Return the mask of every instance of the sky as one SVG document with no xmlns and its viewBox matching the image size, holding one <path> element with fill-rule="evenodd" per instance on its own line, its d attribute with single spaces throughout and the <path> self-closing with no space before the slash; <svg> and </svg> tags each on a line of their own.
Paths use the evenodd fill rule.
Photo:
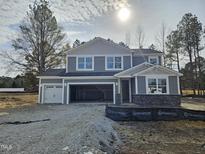
<svg viewBox="0 0 205 154">
<path fill-rule="evenodd" d="M 144 43 L 144 47 L 147 47 L 152 44 L 158 45 L 156 38 L 160 33 L 162 22 L 166 27 L 166 32 L 167 34 L 172 30 L 176 29 L 176 26 L 184 14 L 190 12 L 198 17 L 204 26 L 205 24 L 205 0 L 49 0 L 51 9 L 56 17 L 59 25 L 63 28 L 63 32 L 66 33 L 66 40 L 71 43 L 76 39 L 83 41 L 87 41 L 96 37 L 110 38 L 116 42 L 122 41 L 128 43 L 132 48 L 136 47 L 136 32 L 139 26 L 143 29 L 145 36 Z M 11 47 L 11 40 L 18 37 L 19 27 L 20 24 L 24 19 L 28 10 L 28 6 L 34 2 L 34 0 L 0 0 L 0 51 L 13 50 Z M 127 8 L 130 12 L 130 18 L 125 22 L 119 21 L 118 14 L 119 10 L 122 6 Z M 0 75 L 14 75 L 7 73 L 7 65 L 0 59 Z M 130 37 L 130 41 L 126 41 L 126 35 Z"/>
</svg>

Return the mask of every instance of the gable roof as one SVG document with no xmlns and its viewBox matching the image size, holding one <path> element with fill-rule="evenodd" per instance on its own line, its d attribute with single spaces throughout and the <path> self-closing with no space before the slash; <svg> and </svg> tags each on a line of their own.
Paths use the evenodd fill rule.
<svg viewBox="0 0 205 154">
<path fill-rule="evenodd" d="M 68 54 L 70 54 L 77 50 L 78 50 L 93 44 L 97 42 L 101 42 L 111 46 L 114 47 L 121 49 L 123 49 L 129 53 L 137 54 L 152 55 L 163 55 L 163 53 L 157 50 L 149 49 L 150 48 L 134 49 L 130 49 L 129 47 L 125 47 L 119 44 L 120 43 L 115 43 L 113 40 L 107 39 L 100 37 L 96 37 L 93 39 L 89 40 L 89 41 L 82 44 L 75 48 L 71 48 L 68 52 Z"/>
<path fill-rule="evenodd" d="M 123 77 L 121 78 L 126 77 L 132 77 L 135 73 L 140 72 L 144 70 L 153 66 L 153 65 L 147 62 L 143 62 L 145 63 L 140 64 L 128 69 L 114 75 L 116 77 Z"/>
<path fill-rule="evenodd" d="M 126 50 L 129 52 L 131 52 L 131 49 L 129 48 L 124 47 L 117 43 L 116 43 L 113 41 L 109 39 L 105 39 L 101 37 L 95 37 L 95 38 L 78 46 L 78 47 L 70 49 L 68 52 L 69 53 L 73 52 L 74 51 L 87 46 L 93 44 L 98 41 L 100 41 L 107 44 L 112 46 L 115 47 Z"/>
<path fill-rule="evenodd" d="M 114 75 L 115 77 L 124 78 L 129 77 L 133 77 L 139 75 L 145 75 L 150 74 L 157 75 L 159 73 L 170 74 L 178 76 L 181 76 L 182 74 L 176 71 L 159 65 L 155 65 L 145 62 L 141 64 L 128 69 Z M 159 72 L 155 72 L 151 70 L 156 70 Z"/>
<path fill-rule="evenodd" d="M 164 54 L 160 51 L 152 49 L 147 48 L 144 48 L 140 49 L 131 49 L 132 51 L 132 53 L 137 54 L 145 54 L 146 56 L 146 54 L 150 55 L 151 54 L 158 55 L 162 55 Z"/>
<path fill-rule="evenodd" d="M 183 74 L 176 71 L 160 65 L 154 65 L 151 67 L 146 69 L 139 72 L 137 72 L 133 75 L 135 76 L 140 75 L 144 74 L 142 75 L 154 74 L 156 75 L 161 73 L 166 74 L 170 74 L 180 76 L 184 75 Z"/>
</svg>

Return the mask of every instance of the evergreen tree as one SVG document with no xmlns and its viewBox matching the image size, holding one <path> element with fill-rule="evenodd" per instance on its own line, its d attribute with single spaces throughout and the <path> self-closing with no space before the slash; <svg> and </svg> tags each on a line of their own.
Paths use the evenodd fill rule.
<svg viewBox="0 0 205 154">
<path fill-rule="evenodd" d="M 80 40 L 76 39 L 73 44 L 73 48 L 75 48 L 81 45 L 81 44 Z"/>
<path fill-rule="evenodd" d="M 153 44 L 152 43 L 149 47 L 149 49 L 156 50 L 156 46 Z"/>
<path fill-rule="evenodd" d="M 123 42 L 119 42 L 119 45 L 125 48 L 129 48 L 128 45 L 127 45 Z"/>
<path fill-rule="evenodd" d="M 12 88 L 18 88 L 18 87 L 15 82 L 16 81 L 13 81 L 12 86 Z"/>
<path fill-rule="evenodd" d="M 190 70 L 190 72 L 192 72 L 191 78 L 192 85 L 192 89 L 195 95 L 196 95 L 196 88 L 194 82 L 198 82 L 198 73 L 200 73 L 202 71 L 198 72 L 197 70 L 199 65 L 195 65 L 194 67 L 193 62 L 197 63 L 196 62 L 198 56 L 199 57 L 200 56 L 199 51 L 201 50 L 200 47 L 201 38 L 202 32 L 202 25 L 196 16 L 191 14 L 192 13 L 186 13 L 182 18 L 177 27 L 178 27 L 178 31 L 180 32 L 181 38 L 182 46 L 184 50 L 187 54 L 189 58 Z M 201 59 L 199 58 L 198 58 L 199 60 Z M 199 78 L 201 78 L 200 76 Z"/>
<path fill-rule="evenodd" d="M 175 30 L 171 32 L 167 37 L 166 46 L 167 52 L 165 56 L 167 60 L 167 66 L 168 64 L 172 66 L 173 64 L 173 62 L 176 62 L 177 64 L 177 68 L 179 72 L 180 70 L 180 59 L 179 57 L 182 52 L 181 47 L 182 46 L 181 43 L 181 37 L 179 31 Z"/>
<path fill-rule="evenodd" d="M 40 2 L 35 1 L 34 4 L 29 6 L 29 10 L 26 17 L 23 21 L 20 26 L 20 30 L 19 37 L 11 42 L 16 52 L 10 53 L 7 52 L 2 55 L 9 60 L 10 64 L 15 65 L 15 67 L 22 71 L 27 72 L 31 72 L 34 74 L 39 74 L 45 71 L 46 69 L 53 68 L 60 65 L 62 62 L 62 58 L 64 58 L 64 53 L 68 50 L 64 48 L 64 38 L 65 34 L 62 33 L 61 29 L 58 25 L 55 17 L 50 9 L 48 1 L 44 0 L 40 0 Z"/>
</svg>

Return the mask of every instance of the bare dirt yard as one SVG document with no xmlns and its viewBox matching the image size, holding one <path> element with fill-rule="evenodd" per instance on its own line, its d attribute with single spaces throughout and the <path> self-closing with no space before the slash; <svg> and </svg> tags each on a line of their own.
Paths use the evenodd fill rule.
<svg viewBox="0 0 205 154">
<path fill-rule="evenodd" d="M 0 97 L 10 97 L 13 99 L 6 99 L 7 103 L 4 100 L 0 99 L 0 106 L 3 104 L 0 108 L 0 153 L 5 154 L 11 153 L 12 154 L 32 154 L 36 153 L 40 154 L 51 153 L 59 154 L 63 153 L 96 154 L 106 153 L 137 154 L 158 154 L 187 153 L 185 154 L 205 153 L 205 121 L 186 121 L 188 120 L 178 121 L 140 122 L 115 122 L 105 117 L 105 105 L 89 104 L 50 105 L 36 105 L 37 95 L 15 96 L 2 96 L 0 93 Z M 189 107 L 198 103 L 204 108 L 203 100 L 191 99 L 188 98 L 183 100 Z M 20 98 L 17 101 L 16 98 Z M 9 103 L 10 105 L 4 105 Z M 12 105 L 13 102 L 16 105 Z"/>
<path fill-rule="evenodd" d="M 199 121 L 189 121 L 183 120 L 185 121 L 173 121 L 165 122 L 167 121 L 151 122 L 120 122 L 116 128 L 117 132 L 123 143 L 119 151 L 123 154 L 205 154 L 205 122 Z"/>
</svg>

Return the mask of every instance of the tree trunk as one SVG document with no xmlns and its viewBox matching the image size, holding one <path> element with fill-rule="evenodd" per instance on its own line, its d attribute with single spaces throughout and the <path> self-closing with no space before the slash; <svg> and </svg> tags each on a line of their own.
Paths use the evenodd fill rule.
<svg viewBox="0 0 205 154">
<path fill-rule="evenodd" d="M 198 58 L 196 59 L 198 59 L 197 63 L 198 69 L 199 70 L 198 73 L 198 81 L 199 85 L 197 86 L 199 86 L 198 91 L 199 94 L 199 91 L 201 96 L 202 94 L 201 90 L 202 86 L 201 88 L 202 80 L 202 75 L 201 66 L 201 62 L 199 52 L 199 47 L 198 44 L 196 50 L 198 51 L 196 53 Z"/>
<path fill-rule="evenodd" d="M 195 72 L 194 71 L 195 79 L 195 84 L 197 84 L 195 87 L 195 91 L 197 88 L 197 95 L 199 95 L 199 86 L 198 73 L 198 68 L 197 70 L 198 66 L 196 53 L 196 49 L 194 49 L 194 60 L 195 66 L 194 64 L 195 68 L 194 66 Z M 194 46 L 194 48 L 195 48 L 195 47 Z"/>
<path fill-rule="evenodd" d="M 192 56 L 192 52 L 190 50 L 192 49 L 188 49 L 189 58 L 190 64 L 190 70 L 192 74 L 191 77 L 192 87 L 191 87 L 194 94 L 195 95 L 196 95 L 195 86 L 193 72 L 193 65 Z"/>
<path fill-rule="evenodd" d="M 177 60 L 177 64 L 178 72 L 180 72 L 180 68 L 179 59 L 179 54 L 180 53 L 176 52 Z M 182 87 L 180 83 L 180 92 L 182 96 Z M 179 77 L 179 80 L 181 84 L 181 77 Z"/>
<path fill-rule="evenodd" d="M 179 59 L 179 53 L 178 52 L 176 53 L 177 59 L 177 64 L 178 72 L 180 72 L 180 68 Z"/>
<path fill-rule="evenodd" d="M 40 61 L 40 68 L 41 68 L 39 73 L 41 74 L 41 73 L 45 72 L 45 59 L 44 44 L 44 29 L 43 31 L 44 27 L 43 29 L 43 24 L 41 21 L 40 26 L 40 52 L 41 56 Z"/>
</svg>

